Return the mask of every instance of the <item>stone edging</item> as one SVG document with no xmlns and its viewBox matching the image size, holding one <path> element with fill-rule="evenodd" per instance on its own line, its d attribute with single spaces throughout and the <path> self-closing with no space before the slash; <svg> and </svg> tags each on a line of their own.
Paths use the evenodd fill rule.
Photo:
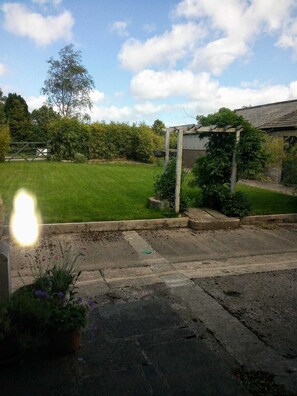
<svg viewBox="0 0 297 396">
<path fill-rule="evenodd" d="M 293 223 L 297 222 L 297 213 L 293 213 L 291 214 L 281 214 L 265 215 L 247 216 L 242 218 L 241 220 L 241 224 L 244 225 L 250 225 L 262 223 L 269 223 L 282 222 Z"/>
<path fill-rule="evenodd" d="M 241 219 L 233 218 L 219 219 L 215 219 L 207 221 L 191 219 L 187 217 L 137 220 L 110 221 L 92 222 L 46 224 L 42 225 L 42 234 L 44 235 L 70 233 L 77 233 L 98 231 L 119 231 L 142 230 L 156 229 L 177 228 L 185 228 L 189 227 L 193 229 L 200 230 L 233 229 L 237 228 L 241 225 L 255 225 L 257 224 L 281 222 L 285 223 L 297 223 L 297 213 L 291 214 L 260 215 L 256 216 L 247 216 Z M 3 226 L 3 236 L 9 236 L 9 226 Z"/>
<path fill-rule="evenodd" d="M 181 217 L 179 218 L 149 219 L 141 220 L 112 221 L 92 222 L 70 223 L 44 224 L 42 226 L 42 231 L 43 235 L 70 233 L 77 233 L 97 231 L 124 231 L 135 230 L 150 229 L 173 228 L 184 228 L 188 227 L 189 218 L 185 217 Z M 9 235 L 9 227 L 5 226 L 3 231 L 4 235 Z"/>
</svg>

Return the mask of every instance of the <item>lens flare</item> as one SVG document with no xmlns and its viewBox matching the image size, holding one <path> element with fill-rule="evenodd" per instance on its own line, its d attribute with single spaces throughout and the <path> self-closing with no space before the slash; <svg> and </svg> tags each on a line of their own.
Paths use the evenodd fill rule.
<svg viewBox="0 0 297 396">
<path fill-rule="evenodd" d="M 40 232 L 40 216 L 38 211 L 36 207 L 36 201 L 35 196 L 30 193 L 24 189 L 20 189 L 16 194 L 14 198 L 13 209 L 10 222 L 10 232 L 16 242 L 22 246 L 32 246 L 36 244 L 38 240 Z"/>
</svg>

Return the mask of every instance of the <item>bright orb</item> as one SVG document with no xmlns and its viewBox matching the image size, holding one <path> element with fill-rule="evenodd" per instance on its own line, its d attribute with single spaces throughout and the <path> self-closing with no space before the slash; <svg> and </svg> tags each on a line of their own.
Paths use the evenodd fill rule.
<svg viewBox="0 0 297 396">
<path fill-rule="evenodd" d="M 20 189 L 16 194 L 14 198 L 13 207 L 10 223 L 10 230 L 11 234 L 17 242 L 22 246 L 31 246 L 35 245 L 38 240 L 40 232 L 40 217 L 36 207 L 36 201 L 35 197 L 24 189 Z"/>
</svg>

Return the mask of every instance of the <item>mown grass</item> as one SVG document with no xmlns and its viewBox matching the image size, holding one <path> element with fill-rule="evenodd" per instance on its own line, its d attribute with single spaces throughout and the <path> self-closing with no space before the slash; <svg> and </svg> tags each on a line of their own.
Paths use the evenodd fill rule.
<svg viewBox="0 0 297 396">
<path fill-rule="evenodd" d="M 241 184 L 237 184 L 237 191 L 241 191 L 249 197 L 251 204 L 251 210 L 250 215 L 261 215 L 276 214 L 297 213 L 297 195 L 293 196 L 254 187 L 248 186 Z M 191 173 L 186 175 L 184 189 L 184 190 L 192 207 L 197 207 L 201 206 L 201 192 L 199 188 L 193 186 L 193 181 L 194 179 Z"/>
<path fill-rule="evenodd" d="M 163 169 L 152 165 L 138 164 L 112 164 L 108 163 L 92 164 L 59 163 L 51 162 L 12 162 L 0 164 L 0 191 L 6 210 L 6 224 L 10 215 L 14 194 L 20 188 L 25 188 L 32 192 L 36 195 L 39 209 L 44 223 L 53 223 L 76 222 L 159 218 L 168 216 L 168 212 L 149 209 L 147 205 L 147 198 L 153 195 L 154 177 Z M 262 214 L 297 213 L 297 197 L 239 184 L 236 189 L 244 192 L 250 197 L 252 205 L 252 214 L 257 215 Z M 191 206 L 199 207 L 201 203 L 201 194 L 199 188 L 192 186 L 193 175 L 187 174 L 184 186 L 184 190 L 189 199 Z"/>
<path fill-rule="evenodd" d="M 42 162 L 11 162 L 0 164 L 0 191 L 6 210 L 6 223 L 11 211 L 14 193 L 20 188 L 26 188 L 35 194 L 42 217 L 44 223 L 116 220 L 158 218 L 166 216 L 164 212 L 147 208 L 147 198 L 153 195 L 153 185 L 155 176 L 163 169 L 151 165 L 139 164 L 85 164 Z"/>
<path fill-rule="evenodd" d="M 252 206 L 251 215 L 261 215 L 276 214 L 297 213 L 297 196 L 293 196 L 276 192 L 271 191 L 259 188 L 238 184 L 237 186 L 237 190 L 241 191 L 249 196 Z"/>
</svg>

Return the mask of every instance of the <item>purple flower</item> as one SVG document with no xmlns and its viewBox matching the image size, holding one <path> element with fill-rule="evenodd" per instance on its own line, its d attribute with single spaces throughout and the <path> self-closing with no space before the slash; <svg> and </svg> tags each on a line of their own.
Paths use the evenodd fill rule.
<svg viewBox="0 0 297 396">
<path fill-rule="evenodd" d="M 77 300 L 76 298 L 77 303 L 81 304 L 83 301 L 82 297 L 80 295 L 78 298 L 77 296 Z"/>
<path fill-rule="evenodd" d="M 43 299 L 49 299 L 50 297 L 48 293 L 47 292 L 40 289 L 39 289 L 37 290 L 36 290 L 34 294 L 35 294 L 36 297 Z"/>
<path fill-rule="evenodd" d="M 88 302 L 88 304 L 90 308 L 94 308 L 97 304 L 97 302 L 91 298 L 90 298 Z"/>
<path fill-rule="evenodd" d="M 64 298 L 64 293 L 61 291 L 60 291 L 56 293 L 57 297 L 61 299 Z"/>
</svg>

